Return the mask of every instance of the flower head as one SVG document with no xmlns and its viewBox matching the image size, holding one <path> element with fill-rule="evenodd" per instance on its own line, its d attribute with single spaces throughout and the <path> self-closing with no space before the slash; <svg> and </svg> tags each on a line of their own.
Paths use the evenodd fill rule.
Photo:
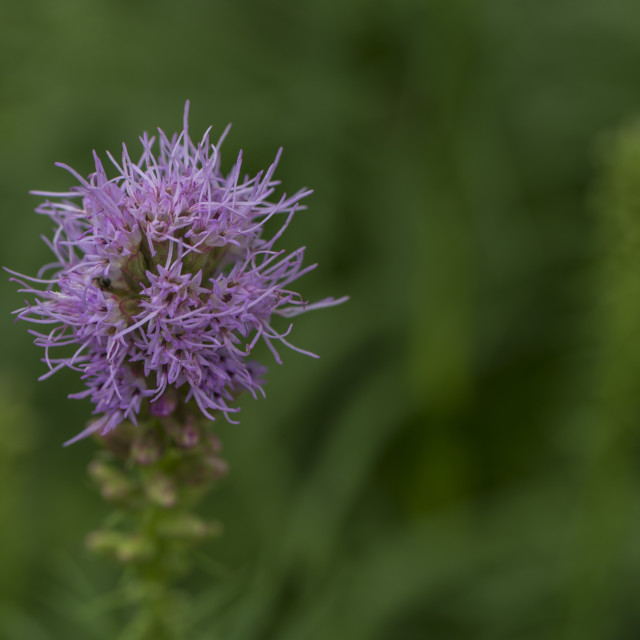
<svg viewBox="0 0 640 640">
<path fill-rule="evenodd" d="M 72 441 L 98 430 L 107 433 L 125 419 L 135 422 L 141 411 L 166 417 L 180 404 L 193 403 L 209 419 L 222 412 L 228 420 L 238 409 L 232 404 L 240 392 L 260 393 L 264 367 L 248 358 L 259 339 L 265 342 L 279 363 L 277 342 L 297 350 L 287 340 L 291 325 L 282 333 L 272 326 L 273 315 L 291 317 L 310 309 L 334 305 L 342 301 L 329 298 L 309 306 L 289 285 L 316 265 L 302 267 L 304 247 L 288 253 L 275 247 L 308 189 L 272 200 L 278 182 L 272 178 L 281 152 L 266 172 L 241 178 L 242 153 L 226 177 L 219 169 L 219 148 L 228 128 L 216 145 L 209 142 L 209 129 L 197 143 L 188 136 L 188 101 L 182 131 L 170 138 L 158 129 L 158 152 L 154 152 L 155 138 L 143 134 L 141 159 L 133 162 L 124 144 L 120 161 L 107 154 L 118 174 L 110 179 L 94 151 L 96 171 L 86 178 L 61 163 L 79 182 L 66 193 L 33 192 L 48 199 L 35 210 L 50 217 L 57 226 L 49 244 L 56 261 L 42 269 L 37 278 L 17 275 L 23 291 L 34 296 L 34 302 L 15 312 L 17 317 L 52 328 L 33 332 L 36 344 L 45 348 L 46 377 L 66 366 L 80 372 L 87 389 L 70 397 L 90 397 L 100 418 Z M 270 239 L 263 237 L 264 223 L 271 218 L 280 218 L 280 228 Z M 66 347 L 65 356 L 54 356 L 53 347 Z"/>
</svg>

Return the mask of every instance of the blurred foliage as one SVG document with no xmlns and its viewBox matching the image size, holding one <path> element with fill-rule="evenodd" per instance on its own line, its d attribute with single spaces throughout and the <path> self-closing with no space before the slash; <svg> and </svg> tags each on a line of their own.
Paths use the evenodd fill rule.
<svg viewBox="0 0 640 640">
<path fill-rule="evenodd" d="M 293 340 L 323 355 L 318 363 L 291 352 L 283 367 L 271 366 L 266 401 L 245 400 L 241 425 L 216 424 L 232 473 L 206 504 L 207 515 L 224 523 L 226 533 L 203 550 L 199 574 L 182 587 L 197 596 L 191 614 L 194 639 L 531 639 L 629 640 L 640 636 L 640 617 L 635 597 L 640 581 L 640 479 L 638 473 L 640 394 L 640 130 L 633 122 L 640 112 L 640 6 L 632 0 L 484 0 L 209 1 L 29 0 L 0 4 L 0 192 L 2 196 L 1 263 L 30 274 L 50 258 L 38 235 L 50 231 L 28 189 L 67 189 L 70 178 L 52 164 L 61 160 L 88 174 L 92 149 L 117 151 L 123 139 L 133 147 L 142 130 L 179 128 L 184 100 L 190 98 L 192 131 L 234 125 L 222 153 L 227 168 L 242 146 L 248 171 L 258 171 L 284 146 L 279 176 L 288 192 L 309 184 L 316 192 L 290 229 L 282 246 L 308 245 L 309 258 L 321 266 L 303 282 L 305 297 L 350 294 L 349 304 L 298 319 Z M 80 386 L 73 372 L 36 384 L 42 366 L 24 326 L 13 327 L 9 313 L 22 303 L 13 286 L 2 281 L 0 401 L 0 639 L 117 638 L 122 627 L 117 571 L 83 551 L 82 540 L 108 513 L 85 474 L 94 444 L 60 445 L 83 426 L 91 407 L 65 397 Z"/>
</svg>

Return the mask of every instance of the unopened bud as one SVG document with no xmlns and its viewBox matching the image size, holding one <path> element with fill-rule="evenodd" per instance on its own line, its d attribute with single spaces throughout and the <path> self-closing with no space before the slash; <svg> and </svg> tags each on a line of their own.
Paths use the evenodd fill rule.
<svg viewBox="0 0 640 640">
<path fill-rule="evenodd" d="M 163 474 L 159 473 L 149 479 L 146 485 L 146 493 L 150 500 L 160 507 L 169 508 L 175 506 L 177 499 L 177 493 L 175 485 L 169 477 Z"/>
<path fill-rule="evenodd" d="M 180 514 L 163 522 L 159 527 L 159 532 L 163 537 L 181 540 L 199 540 L 218 535 L 221 533 L 222 528 L 219 522 L 206 522 L 190 514 Z"/>
<path fill-rule="evenodd" d="M 144 466 L 152 464 L 158 461 L 161 457 L 163 453 L 163 446 L 159 435 L 154 428 L 142 433 L 132 446 L 132 455 L 135 461 Z"/>
<path fill-rule="evenodd" d="M 124 459 L 128 458 L 133 440 L 137 437 L 138 429 L 130 421 L 125 421 L 119 425 L 117 429 L 115 429 L 104 435 L 97 436 L 104 447 L 118 457 Z"/>
<path fill-rule="evenodd" d="M 227 475 L 229 467 L 227 462 L 221 458 L 214 455 L 210 455 L 205 458 L 205 463 L 209 470 L 212 477 L 217 478 L 221 478 Z"/>
<path fill-rule="evenodd" d="M 89 534 L 86 539 L 86 545 L 89 550 L 99 553 L 103 553 L 112 555 L 121 562 L 125 563 L 129 562 L 145 560 L 151 557 L 153 553 L 153 547 L 151 542 L 138 535 L 109 531 L 96 531 Z"/>
<path fill-rule="evenodd" d="M 105 462 L 100 460 L 94 460 L 89 464 L 88 471 L 90 476 L 100 487 L 103 497 L 107 500 L 117 500 L 125 498 L 131 493 L 133 486 L 125 475 Z"/>
<path fill-rule="evenodd" d="M 193 415 L 189 415 L 182 425 L 177 422 L 172 420 L 167 424 L 167 432 L 176 445 L 182 448 L 189 449 L 194 447 L 200 442 L 200 433 Z"/>
<path fill-rule="evenodd" d="M 192 424 L 187 423 L 182 428 L 178 438 L 177 444 L 184 448 L 192 448 L 197 445 L 200 439 L 200 434 L 195 424 L 191 423 Z"/>
<path fill-rule="evenodd" d="M 215 434 L 209 434 L 207 440 L 208 448 L 211 452 L 215 453 L 219 453 L 222 449 L 222 443 L 219 437 Z"/>
<path fill-rule="evenodd" d="M 149 410 L 152 415 L 163 417 L 171 415 L 176 408 L 178 403 L 178 399 L 176 391 L 172 388 L 168 388 L 156 401 L 149 404 Z"/>
</svg>

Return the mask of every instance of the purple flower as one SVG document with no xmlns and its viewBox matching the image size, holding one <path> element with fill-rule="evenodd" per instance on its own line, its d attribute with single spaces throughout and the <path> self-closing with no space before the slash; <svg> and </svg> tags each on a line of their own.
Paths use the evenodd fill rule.
<svg viewBox="0 0 640 640">
<path fill-rule="evenodd" d="M 36 345 L 44 347 L 47 370 L 42 379 L 65 367 L 79 371 L 87 389 L 70 397 L 91 399 L 100 417 L 70 443 L 99 429 L 105 434 L 126 419 L 135 422 L 141 410 L 167 417 L 180 404 L 194 403 L 212 421 L 219 412 L 231 421 L 234 400 L 243 390 L 264 395 L 261 384 L 265 368 L 248 358 L 259 339 L 265 342 L 278 362 L 277 342 L 313 356 L 287 342 L 291 327 L 281 332 L 272 325 L 273 315 L 292 317 L 307 310 L 335 305 L 346 299 L 329 298 L 310 305 L 288 286 L 317 265 L 302 267 L 304 247 L 290 253 L 274 248 L 308 190 L 271 200 L 278 182 L 272 179 L 281 151 L 267 171 L 252 178 L 241 176 L 241 154 L 227 177 L 219 170 L 219 147 L 229 128 L 215 145 L 210 143 L 208 130 L 197 144 L 188 137 L 188 101 L 182 131 L 170 139 L 158 129 L 159 152 L 153 153 L 155 138 L 143 134 L 141 160 L 133 162 L 125 145 L 120 162 L 107 153 L 118 174 L 110 179 L 94 151 L 96 171 L 86 179 L 61 163 L 80 182 L 66 193 L 33 192 L 48 199 L 35 210 L 50 217 L 57 226 L 49 244 L 56 261 L 42 268 L 37 278 L 17 275 L 23 291 L 34 296 L 34 302 L 16 311 L 17 317 L 52 328 L 34 332 Z M 281 217 L 280 229 L 269 240 L 262 236 L 266 220 Z M 53 347 L 66 347 L 64 356 L 54 356 Z"/>
</svg>

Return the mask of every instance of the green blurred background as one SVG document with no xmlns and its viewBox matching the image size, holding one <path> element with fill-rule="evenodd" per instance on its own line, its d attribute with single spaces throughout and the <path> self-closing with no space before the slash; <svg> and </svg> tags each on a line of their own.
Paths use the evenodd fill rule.
<svg viewBox="0 0 640 640">
<path fill-rule="evenodd" d="M 348 305 L 298 318 L 293 342 L 323 355 L 319 361 L 287 352 L 284 366 L 271 365 L 265 401 L 244 399 L 240 425 L 218 424 L 232 473 L 202 509 L 225 523 L 225 535 L 205 547 L 187 588 L 197 595 L 193 638 L 230 640 L 635 639 L 640 635 L 640 131 L 632 123 L 640 113 L 640 5 L 633 0 L 444 0 L 158 1 L 4 0 L 0 5 L 0 263 L 32 275 L 50 256 L 38 236 L 51 230 L 47 220 L 35 215 L 29 189 L 67 190 L 71 178 L 52 163 L 63 160 L 85 174 L 91 171 L 91 149 L 118 151 L 123 140 L 135 149 L 141 131 L 180 129 L 184 99 L 191 99 L 191 132 L 234 124 L 222 153 L 226 170 L 243 147 L 247 171 L 258 172 L 285 146 L 279 176 L 288 193 L 307 185 L 316 190 L 287 233 L 282 246 L 305 246 L 320 268 L 299 284 L 306 298 L 351 295 Z M 60 447 L 85 424 L 91 406 L 65 397 L 81 387 L 73 372 L 37 384 L 43 366 L 24 325 L 14 326 L 10 314 L 23 300 L 5 279 L 0 282 L 0 639 L 116 639 L 123 620 L 108 599 L 119 570 L 83 551 L 83 539 L 110 511 L 86 478 L 94 442 Z"/>
</svg>

